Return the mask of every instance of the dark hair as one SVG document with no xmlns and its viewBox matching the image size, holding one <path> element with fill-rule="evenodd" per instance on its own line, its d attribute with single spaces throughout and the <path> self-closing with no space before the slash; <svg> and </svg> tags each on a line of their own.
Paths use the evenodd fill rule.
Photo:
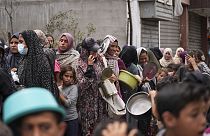
<svg viewBox="0 0 210 136">
<path fill-rule="evenodd" d="M 172 63 L 168 65 L 167 68 L 169 72 L 174 71 L 176 72 L 179 68 L 181 65 L 182 64 L 176 64 Z"/>
<path fill-rule="evenodd" d="M 157 83 L 156 87 L 157 91 L 158 91 L 162 90 L 160 89 L 167 85 L 174 84 L 174 83 L 178 83 L 178 79 L 176 77 L 172 76 L 169 76 L 169 75 L 163 78 L 163 79 L 158 82 Z"/>
<path fill-rule="evenodd" d="M 82 50 L 82 43 L 78 43 L 76 47 L 76 49 L 80 54 Z"/>
<path fill-rule="evenodd" d="M 122 50 L 119 55 L 119 56 L 123 61 L 125 63 L 126 67 L 128 67 L 132 64 L 131 63 L 137 64 L 138 63 L 138 59 L 137 54 L 136 47 L 131 45 L 130 46 L 126 45 L 122 48 Z"/>
<path fill-rule="evenodd" d="M 156 100 L 157 110 L 159 114 L 161 121 L 163 121 L 163 120 L 162 116 L 164 112 L 169 112 L 175 116 L 175 117 L 179 117 L 180 112 L 184 109 L 187 104 L 194 102 L 203 101 L 207 102 L 207 101 L 209 98 L 209 89 L 208 89 L 202 85 L 191 82 L 185 82 L 183 83 L 177 83 L 165 86 L 159 91 L 156 97 Z"/>
<path fill-rule="evenodd" d="M 158 60 L 160 60 L 163 56 L 162 52 L 160 51 L 159 47 L 152 47 L 154 48 L 150 48 L 150 49 L 153 53 L 157 59 Z"/>
<path fill-rule="evenodd" d="M 210 88 L 209 82 L 210 84 L 210 78 L 209 74 L 205 73 L 202 73 L 198 71 L 192 71 L 194 72 L 189 72 L 185 74 L 187 75 L 183 78 L 182 82 L 189 82 L 202 84 L 204 87 Z"/>
<path fill-rule="evenodd" d="M 70 65 L 66 65 L 62 67 L 61 66 L 61 71 L 59 77 L 62 81 L 63 79 L 63 75 L 68 71 L 72 71 L 73 75 L 74 83 L 75 85 L 77 83 L 76 72 L 74 68 Z"/>
<path fill-rule="evenodd" d="M 195 58 L 200 61 L 205 61 L 205 58 L 203 58 L 204 54 L 202 50 L 198 49 L 196 49 L 195 52 Z"/>
<path fill-rule="evenodd" d="M 116 47 L 121 51 L 121 47 L 119 46 Z"/>
<path fill-rule="evenodd" d="M 54 43 L 54 38 L 51 34 L 47 34 L 44 36 L 49 37 L 51 37 L 53 40 L 53 45 Z"/>
</svg>

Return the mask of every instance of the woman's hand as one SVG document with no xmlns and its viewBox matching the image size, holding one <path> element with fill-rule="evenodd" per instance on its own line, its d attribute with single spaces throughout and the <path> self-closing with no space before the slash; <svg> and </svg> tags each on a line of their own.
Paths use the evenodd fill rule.
<svg viewBox="0 0 210 136">
<path fill-rule="evenodd" d="M 199 70 L 196 62 L 194 57 L 191 56 L 187 54 L 186 57 L 187 62 L 189 62 L 192 66 L 194 70 Z"/>
<path fill-rule="evenodd" d="M 113 73 L 111 77 L 109 77 L 110 82 L 113 83 L 118 80 L 117 76 L 114 74 Z"/>
<path fill-rule="evenodd" d="M 196 65 L 195 58 L 190 56 L 188 53 L 186 56 L 186 60 L 192 65 Z"/>
<path fill-rule="evenodd" d="M 60 96 L 59 96 L 62 102 L 65 102 L 66 99 L 64 95 L 60 93 Z"/>
<path fill-rule="evenodd" d="M 149 96 L 151 101 L 152 107 L 152 112 L 153 116 L 157 119 L 159 119 L 159 114 L 158 114 L 156 105 L 155 100 L 155 96 L 157 95 L 157 91 L 155 90 L 150 90 L 149 92 Z"/>
<path fill-rule="evenodd" d="M 123 122 L 122 123 L 118 121 L 116 121 L 116 122 L 108 124 L 106 128 L 106 130 L 105 128 L 102 132 L 102 136 L 136 136 L 138 132 L 138 130 L 136 129 L 134 129 L 129 132 L 129 134 L 127 134 L 127 132 L 128 128 L 127 123 Z"/>
<path fill-rule="evenodd" d="M 92 55 L 91 54 L 88 58 L 88 65 L 93 65 L 95 60 L 94 56 Z"/>
<path fill-rule="evenodd" d="M 157 94 L 157 91 L 155 90 L 150 90 L 149 93 L 149 97 L 152 99 L 154 99 Z"/>
</svg>

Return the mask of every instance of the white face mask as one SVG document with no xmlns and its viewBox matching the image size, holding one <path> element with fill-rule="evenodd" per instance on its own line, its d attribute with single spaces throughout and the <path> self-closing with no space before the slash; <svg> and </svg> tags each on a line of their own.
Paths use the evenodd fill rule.
<svg viewBox="0 0 210 136">
<path fill-rule="evenodd" d="M 28 52 L 28 48 L 24 48 L 24 45 L 22 44 L 18 44 L 18 52 L 22 55 L 26 55 Z"/>
</svg>

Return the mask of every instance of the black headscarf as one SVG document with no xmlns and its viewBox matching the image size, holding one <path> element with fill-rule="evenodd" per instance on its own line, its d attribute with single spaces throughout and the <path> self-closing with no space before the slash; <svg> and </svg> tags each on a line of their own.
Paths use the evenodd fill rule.
<svg viewBox="0 0 210 136">
<path fill-rule="evenodd" d="M 158 61 L 159 60 L 163 57 L 163 55 L 159 48 L 157 47 L 152 47 L 154 48 L 150 48 L 150 49 L 154 54 Z"/>
<path fill-rule="evenodd" d="M 125 45 L 127 46 L 124 46 L 120 54 L 119 55 L 119 56 L 123 61 L 125 63 L 126 67 L 129 67 L 131 64 L 132 63 L 136 65 L 137 65 L 138 61 L 136 47 L 135 46 L 131 46 Z"/>
<path fill-rule="evenodd" d="M 45 88 L 49 90 L 57 97 L 58 97 L 58 93 L 59 93 L 53 77 L 53 74 L 51 70 L 50 64 L 46 56 L 45 55 L 41 45 L 41 42 L 36 34 L 33 30 L 25 30 L 27 31 L 23 31 L 21 34 L 23 37 L 28 48 L 28 51 L 27 55 L 25 55 L 23 60 L 19 66 L 18 72 L 20 83 L 26 87 L 40 87 Z"/>
<path fill-rule="evenodd" d="M 24 57 L 19 53 L 11 53 L 13 52 L 8 51 L 8 54 L 6 56 L 6 61 L 9 68 L 17 68 L 19 64 L 20 60 Z M 10 41 L 14 38 L 18 39 L 19 33 L 15 33 L 11 38 Z M 8 48 L 8 50 L 11 50 L 9 48 Z"/>
</svg>

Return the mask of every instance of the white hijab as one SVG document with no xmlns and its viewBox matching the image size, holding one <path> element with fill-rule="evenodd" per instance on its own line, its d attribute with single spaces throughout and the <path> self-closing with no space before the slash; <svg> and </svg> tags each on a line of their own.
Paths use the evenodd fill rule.
<svg viewBox="0 0 210 136">
<path fill-rule="evenodd" d="M 161 66 L 163 67 L 167 67 L 169 64 L 174 63 L 173 59 L 173 55 L 172 50 L 171 48 L 165 48 L 163 53 L 163 57 L 159 60 Z M 166 60 L 165 57 L 166 53 L 169 53 L 171 57 L 171 59 L 170 60 Z"/>
<path fill-rule="evenodd" d="M 178 55 L 178 51 L 180 51 L 180 49 L 183 53 L 184 49 L 182 47 L 178 47 L 180 48 L 177 48 L 176 53 L 173 59 L 174 59 L 174 63 L 176 64 L 180 64 L 182 61 L 180 60 L 182 60 L 180 56 Z"/>
<path fill-rule="evenodd" d="M 136 49 L 137 53 L 137 56 L 139 62 L 139 57 L 142 51 L 143 50 L 147 52 L 147 49 L 143 47 L 140 47 Z"/>
</svg>

